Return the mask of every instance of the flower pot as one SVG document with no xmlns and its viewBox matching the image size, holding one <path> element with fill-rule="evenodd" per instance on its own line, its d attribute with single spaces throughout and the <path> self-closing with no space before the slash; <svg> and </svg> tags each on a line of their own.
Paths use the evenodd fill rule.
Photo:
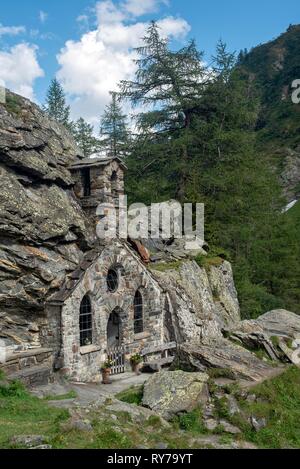
<svg viewBox="0 0 300 469">
<path fill-rule="evenodd" d="M 111 370 L 110 368 L 106 368 L 101 370 L 102 376 L 102 383 L 105 384 L 111 384 L 111 380 L 108 378 L 110 378 Z"/>
<path fill-rule="evenodd" d="M 142 363 L 131 363 L 131 367 L 133 372 L 137 375 L 140 375 L 141 373 Z"/>
</svg>

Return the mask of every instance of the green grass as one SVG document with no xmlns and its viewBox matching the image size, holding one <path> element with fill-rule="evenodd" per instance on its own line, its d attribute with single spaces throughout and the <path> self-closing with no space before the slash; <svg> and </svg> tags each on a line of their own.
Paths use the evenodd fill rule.
<svg viewBox="0 0 300 469">
<path fill-rule="evenodd" d="M 21 98 L 15 95 L 13 95 L 7 94 L 5 104 L 7 111 L 18 116 L 20 115 L 22 108 L 22 103 Z"/>
<path fill-rule="evenodd" d="M 224 419 L 241 429 L 242 434 L 235 437 L 241 440 L 251 442 L 259 448 L 273 449 L 296 448 L 300 448 L 300 369 L 294 366 L 291 366 L 279 376 L 276 377 L 252 388 L 251 393 L 257 396 L 256 402 L 249 402 L 241 397 L 240 391 L 237 384 L 226 390 L 236 397 L 239 406 L 242 412 L 233 416 L 230 415 L 226 397 L 215 399 L 215 417 L 219 419 Z M 201 408 L 175 418 L 175 422 L 179 428 L 198 436 L 210 433 L 203 426 Z M 249 423 L 250 416 L 254 416 L 259 419 L 264 417 L 267 423 L 266 427 L 256 432 Z M 227 438 L 222 427 L 220 426 L 215 429 L 213 433 L 221 435 Z M 210 392 L 216 392 L 217 388 L 213 387 Z"/>
<path fill-rule="evenodd" d="M 116 398 L 126 403 L 139 405 L 142 403 L 143 395 L 143 386 L 135 386 L 133 387 L 132 387 L 127 390 L 123 391 L 116 395 Z"/>
<path fill-rule="evenodd" d="M 163 272 L 174 270 L 179 271 L 180 268 L 183 262 L 181 261 L 173 261 L 175 262 L 170 262 L 166 263 L 162 262 L 163 263 L 155 263 L 150 265 L 149 268 L 156 271 Z"/>
<path fill-rule="evenodd" d="M 21 384 L 17 382 L 13 382 L 9 384 L 0 384 L 0 448 L 7 448 L 12 447 L 10 440 L 13 436 L 20 435 L 40 434 L 45 435 L 47 441 L 51 441 L 54 436 L 59 432 L 59 423 L 69 418 L 69 414 L 66 410 L 51 408 L 43 401 L 29 394 Z"/>
<path fill-rule="evenodd" d="M 244 414 L 244 419 L 239 416 L 235 416 L 231 418 L 231 423 L 239 426 L 242 430 L 244 439 L 252 442 L 261 448 L 300 448 L 300 369 L 296 367 L 292 366 L 281 375 L 265 382 L 251 389 L 251 392 L 257 396 L 257 402 L 251 403 L 245 400 L 239 399 L 239 404 Z M 258 418 L 265 418 L 267 422 L 267 426 L 256 433 L 251 427 L 246 419 L 252 415 Z"/>
<path fill-rule="evenodd" d="M 271 336 L 270 339 L 274 347 L 278 347 L 279 345 L 279 340 L 278 336 Z"/>
<path fill-rule="evenodd" d="M 234 373 L 232 370 L 225 368 L 210 368 L 212 369 L 208 369 L 207 374 L 208 372 L 209 377 L 214 379 L 219 378 L 225 378 L 233 380 L 237 379 L 236 378 Z"/>
<path fill-rule="evenodd" d="M 208 251 L 207 255 L 200 255 L 202 254 L 197 255 L 194 259 L 199 266 L 208 269 L 213 266 L 217 267 L 221 265 L 224 261 L 225 260 L 230 260 L 230 256 L 229 252 L 222 248 L 217 247 L 215 246 L 211 246 L 209 251 Z M 218 292 L 217 291 L 216 296 L 218 296 Z"/>
<path fill-rule="evenodd" d="M 186 413 L 181 414 L 177 416 L 173 419 L 173 424 L 180 429 L 197 435 L 202 434 L 208 433 L 207 432 L 203 424 L 202 411 L 201 407 L 194 410 Z"/>
<path fill-rule="evenodd" d="M 202 409 L 198 408 L 191 412 L 180 414 L 171 422 L 171 426 L 167 431 L 158 416 L 151 416 L 148 420 L 136 421 L 126 412 L 116 412 L 114 418 L 104 407 L 94 408 L 81 418 L 90 420 L 93 431 L 85 432 L 67 426 L 70 416 L 67 410 L 49 406 L 47 400 L 34 397 L 18 382 L 6 383 L 2 375 L 0 382 L 0 448 L 12 448 L 11 437 L 19 435 L 43 435 L 46 442 L 54 448 L 106 448 L 110 449 L 135 448 L 140 445 L 153 449 L 158 442 L 167 443 L 169 449 L 189 448 L 193 446 L 193 438 L 211 434 L 203 425 Z M 216 411 L 216 418 L 227 420 L 241 429 L 242 434 L 235 437 L 227 436 L 219 426 L 214 432 L 229 442 L 236 438 L 254 443 L 258 448 L 300 448 L 300 368 L 291 366 L 279 376 L 251 388 L 251 393 L 257 396 L 256 402 L 248 402 L 240 392 L 237 384 L 225 390 L 235 396 L 242 412 L 233 416 L 229 416 L 227 398 L 215 399 Z M 132 388 L 119 394 L 117 397 L 125 402 L 140 404 L 142 396 L 142 386 Z M 256 433 L 248 422 L 250 416 L 267 419 L 267 426 Z M 210 387 L 211 393 L 217 390 Z"/>
<path fill-rule="evenodd" d="M 76 391 L 72 390 L 71 391 L 65 394 L 59 395 L 48 395 L 44 397 L 44 400 L 48 401 L 55 400 L 55 401 L 62 400 L 73 399 L 77 398 L 77 394 Z"/>
</svg>

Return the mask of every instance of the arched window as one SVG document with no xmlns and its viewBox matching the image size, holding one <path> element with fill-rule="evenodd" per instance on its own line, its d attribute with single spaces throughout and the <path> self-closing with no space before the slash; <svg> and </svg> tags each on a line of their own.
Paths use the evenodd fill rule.
<svg viewBox="0 0 300 469">
<path fill-rule="evenodd" d="M 89 296 L 85 295 L 82 300 L 80 306 L 80 315 L 79 319 L 80 333 L 80 346 L 84 346 L 92 344 L 92 313 L 91 302 Z"/>
<path fill-rule="evenodd" d="M 134 301 L 134 333 L 137 334 L 143 332 L 144 328 L 143 319 L 143 300 L 142 295 L 138 289 L 135 294 Z"/>
</svg>

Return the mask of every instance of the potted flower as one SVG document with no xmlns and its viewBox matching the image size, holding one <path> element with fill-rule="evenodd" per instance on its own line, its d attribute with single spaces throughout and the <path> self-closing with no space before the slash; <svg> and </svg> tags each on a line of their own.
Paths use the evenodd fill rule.
<svg viewBox="0 0 300 469">
<path fill-rule="evenodd" d="M 109 378 L 111 371 L 112 365 L 113 367 L 113 363 L 111 360 L 107 359 L 103 364 L 101 368 L 102 378 L 102 383 L 105 384 L 111 384 L 111 380 Z"/>
<path fill-rule="evenodd" d="M 133 355 L 132 355 L 130 359 L 130 363 L 131 365 L 132 371 L 138 375 L 142 372 L 140 372 L 141 365 L 143 361 L 143 357 L 139 354 L 137 353 Z"/>
</svg>

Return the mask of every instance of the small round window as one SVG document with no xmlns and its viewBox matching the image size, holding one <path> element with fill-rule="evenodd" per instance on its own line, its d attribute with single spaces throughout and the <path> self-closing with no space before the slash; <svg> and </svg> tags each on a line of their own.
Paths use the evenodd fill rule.
<svg viewBox="0 0 300 469">
<path fill-rule="evenodd" d="M 115 292 L 118 288 L 118 283 L 119 283 L 118 279 L 118 275 L 117 271 L 113 269 L 109 269 L 107 276 L 107 282 L 108 290 L 111 292 Z"/>
</svg>

